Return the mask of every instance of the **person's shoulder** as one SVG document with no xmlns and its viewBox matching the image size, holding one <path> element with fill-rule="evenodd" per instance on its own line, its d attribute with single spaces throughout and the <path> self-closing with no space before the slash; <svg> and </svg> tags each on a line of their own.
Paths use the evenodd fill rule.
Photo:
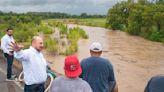
<svg viewBox="0 0 164 92">
<path fill-rule="evenodd" d="M 151 81 L 163 81 L 164 83 L 164 75 L 155 75 L 157 76 L 153 76 L 151 79 Z"/>
<path fill-rule="evenodd" d="M 29 48 L 21 50 L 26 53 L 29 53 L 30 51 L 30 49 Z"/>
<path fill-rule="evenodd" d="M 34 54 L 30 52 L 32 51 L 28 48 L 26 49 L 22 49 L 21 52 L 27 56 L 32 56 Z"/>
<path fill-rule="evenodd" d="M 164 76 L 162 75 L 156 75 L 150 78 L 152 79 L 149 80 L 145 89 L 145 92 L 148 92 L 148 90 L 155 90 L 152 92 L 163 92 L 164 88 L 164 87 L 160 85 L 164 85 Z"/>
<path fill-rule="evenodd" d="M 99 58 L 101 61 L 106 63 L 110 63 L 110 60 L 104 57 L 99 57 Z"/>
<path fill-rule="evenodd" d="M 85 57 L 87 58 L 83 58 L 82 61 L 84 61 L 90 59 L 92 57 Z"/>
<path fill-rule="evenodd" d="M 90 57 L 88 57 L 83 59 L 82 58 L 81 63 L 82 63 L 86 62 L 90 60 Z"/>
<path fill-rule="evenodd" d="M 7 35 L 5 35 L 0 39 L 2 40 L 7 39 Z"/>
<path fill-rule="evenodd" d="M 63 76 L 60 76 L 56 77 L 53 81 L 53 82 L 57 82 L 65 79 Z"/>
<path fill-rule="evenodd" d="M 88 85 L 90 84 L 81 78 L 78 78 L 79 82 L 80 82 L 84 85 Z"/>
<path fill-rule="evenodd" d="M 105 61 L 109 61 L 110 60 L 104 57 L 100 57 L 101 59 Z"/>
<path fill-rule="evenodd" d="M 100 57 L 101 59 L 101 63 L 103 63 L 107 66 L 111 68 L 113 68 L 113 66 L 110 60 L 106 58 L 102 57 Z"/>
</svg>

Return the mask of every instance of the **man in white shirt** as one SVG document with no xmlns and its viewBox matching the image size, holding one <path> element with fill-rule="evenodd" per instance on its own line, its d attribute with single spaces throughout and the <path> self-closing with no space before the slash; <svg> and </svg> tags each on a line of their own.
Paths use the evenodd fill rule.
<svg viewBox="0 0 164 92">
<path fill-rule="evenodd" d="M 11 42 L 14 42 L 14 39 L 12 35 L 13 35 L 13 30 L 12 29 L 8 29 L 7 28 L 6 33 L 1 39 L 1 49 L 2 49 L 7 62 L 7 77 L 6 81 L 13 81 L 14 79 L 14 77 L 12 76 L 12 72 L 13 58 L 14 60 L 13 54 L 13 50 L 10 48 Z"/>
<path fill-rule="evenodd" d="M 23 68 L 24 80 L 25 84 L 24 88 L 24 92 L 44 92 L 44 84 L 47 78 L 47 63 L 41 52 L 41 51 L 43 48 L 43 40 L 42 38 L 38 36 L 34 36 L 32 40 L 32 44 L 29 49 L 23 50 L 21 50 L 22 46 L 17 44 L 18 43 L 12 43 L 12 45 L 11 46 L 14 51 L 14 57 L 20 61 L 22 62 Z"/>
</svg>

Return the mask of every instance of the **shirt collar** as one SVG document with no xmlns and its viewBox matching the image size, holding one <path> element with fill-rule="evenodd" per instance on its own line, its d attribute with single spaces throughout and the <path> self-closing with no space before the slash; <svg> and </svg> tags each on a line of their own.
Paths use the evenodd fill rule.
<svg viewBox="0 0 164 92">
<path fill-rule="evenodd" d="M 5 35 L 9 38 L 12 38 L 12 36 L 10 36 L 7 34 Z"/>
<path fill-rule="evenodd" d="M 35 47 L 30 46 L 30 49 L 36 53 L 39 53 L 37 54 L 41 53 L 34 48 Z"/>
</svg>

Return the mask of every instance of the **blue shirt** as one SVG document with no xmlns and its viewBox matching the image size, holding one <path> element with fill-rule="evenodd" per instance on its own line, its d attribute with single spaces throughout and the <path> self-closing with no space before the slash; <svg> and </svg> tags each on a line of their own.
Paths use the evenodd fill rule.
<svg viewBox="0 0 164 92">
<path fill-rule="evenodd" d="M 164 92 L 164 76 L 155 76 L 151 78 L 148 83 L 145 89 L 145 92 Z"/>
<path fill-rule="evenodd" d="M 94 92 L 111 92 L 112 88 L 114 87 L 116 82 L 115 79 L 113 68 L 113 67 L 109 60 L 99 57 L 90 57 L 88 58 L 87 58 L 83 60 L 82 59 L 81 65 L 82 69 L 82 73 L 80 77 L 85 80 L 89 83 L 93 91 Z"/>
</svg>

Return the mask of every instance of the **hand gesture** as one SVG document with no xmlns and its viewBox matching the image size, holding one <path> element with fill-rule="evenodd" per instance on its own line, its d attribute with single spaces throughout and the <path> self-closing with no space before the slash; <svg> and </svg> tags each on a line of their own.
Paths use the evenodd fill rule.
<svg viewBox="0 0 164 92">
<path fill-rule="evenodd" d="M 13 44 L 10 45 L 12 50 L 18 52 L 16 51 L 20 51 L 24 46 L 16 43 L 17 42 L 10 42 Z"/>
</svg>

